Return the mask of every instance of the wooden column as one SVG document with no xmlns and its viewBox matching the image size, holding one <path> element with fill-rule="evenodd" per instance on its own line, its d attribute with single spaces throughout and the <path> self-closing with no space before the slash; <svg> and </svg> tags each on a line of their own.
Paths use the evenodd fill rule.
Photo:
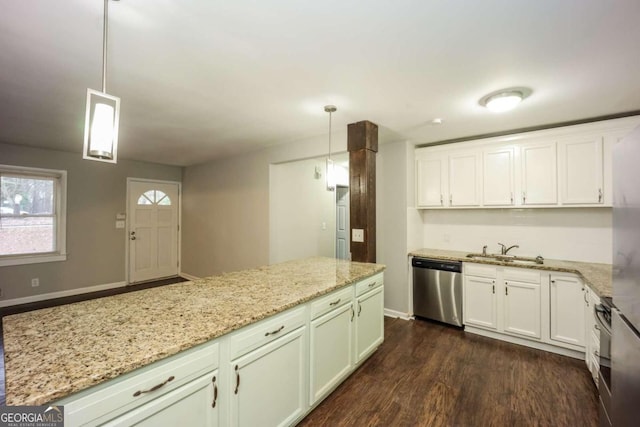
<svg viewBox="0 0 640 427">
<path fill-rule="evenodd" d="M 348 141 L 350 184 L 350 226 L 351 230 L 350 245 L 352 260 L 362 262 L 376 262 L 376 154 L 378 150 L 378 125 L 368 121 L 362 121 L 348 125 Z M 364 242 L 354 242 L 354 229 L 363 230 Z"/>
</svg>

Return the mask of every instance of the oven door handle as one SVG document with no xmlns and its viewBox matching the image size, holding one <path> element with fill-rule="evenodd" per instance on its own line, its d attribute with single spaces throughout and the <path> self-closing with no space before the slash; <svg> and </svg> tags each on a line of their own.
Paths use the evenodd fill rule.
<svg viewBox="0 0 640 427">
<path fill-rule="evenodd" d="M 600 326 L 602 331 L 603 329 L 607 334 L 609 337 L 612 334 L 611 327 L 608 323 L 604 317 L 605 310 L 599 305 L 596 305 L 595 310 L 596 317 L 595 315 L 595 317 L 597 322 Z"/>
</svg>

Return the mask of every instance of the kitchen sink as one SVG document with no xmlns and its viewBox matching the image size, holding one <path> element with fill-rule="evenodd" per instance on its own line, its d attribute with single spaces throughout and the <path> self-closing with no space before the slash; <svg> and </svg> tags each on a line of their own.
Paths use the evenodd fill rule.
<svg viewBox="0 0 640 427">
<path fill-rule="evenodd" d="M 541 256 L 533 257 L 523 257 L 512 255 L 489 254 L 475 253 L 470 253 L 465 257 L 473 259 L 481 259 L 490 260 L 513 263 L 516 264 L 543 264 L 545 259 Z"/>
</svg>

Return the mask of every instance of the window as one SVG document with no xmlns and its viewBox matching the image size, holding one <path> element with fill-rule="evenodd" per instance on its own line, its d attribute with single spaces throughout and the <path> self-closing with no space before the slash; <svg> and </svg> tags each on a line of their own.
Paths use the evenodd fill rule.
<svg viewBox="0 0 640 427">
<path fill-rule="evenodd" d="M 65 213 L 66 207 L 66 171 L 62 171 L 20 167 L 0 165 L 0 266 L 14 265 L 40 262 L 61 261 L 66 259 L 65 231 L 66 221 Z"/>
<path fill-rule="evenodd" d="M 138 205 L 151 205 L 155 204 L 162 205 L 171 205 L 171 201 L 169 197 L 163 192 L 159 190 L 149 190 L 140 196 L 137 202 Z"/>
</svg>

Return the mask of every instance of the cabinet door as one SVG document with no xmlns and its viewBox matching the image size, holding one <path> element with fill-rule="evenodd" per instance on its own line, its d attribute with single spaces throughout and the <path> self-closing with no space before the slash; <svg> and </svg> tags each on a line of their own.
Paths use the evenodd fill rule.
<svg viewBox="0 0 640 427">
<path fill-rule="evenodd" d="M 536 284 L 513 281 L 505 281 L 504 314 L 504 332 L 529 338 L 541 339 L 541 292 L 540 285 Z"/>
<path fill-rule="evenodd" d="M 589 204 L 600 205 L 604 202 L 603 183 L 603 139 L 600 135 L 567 141 L 563 141 L 558 143 L 559 157 L 559 172 L 561 203 L 566 205 L 577 204 Z"/>
<path fill-rule="evenodd" d="M 514 149 L 510 147 L 485 150 L 483 156 L 483 206 L 509 206 L 514 204 Z"/>
<path fill-rule="evenodd" d="M 417 160 L 416 165 L 416 185 L 417 207 L 441 207 L 445 205 L 444 194 L 444 184 L 443 179 L 446 175 L 444 170 L 445 164 L 443 158 L 436 157 Z"/>
<path fill-rule="evenodd" d="M 331 391 L 350 371 L 353 365 L 353 323 L 355 315 L 353 305 L 350 303 L 338 308 L 311 322 L 310 337 L 310 404 L 313 405 Z"/>
<path fill-rule="evenodd" d="M 521 147 L 522 175 L 522 188 L 521 201 L 523 205 L 557 204 L 557 188 L 556 145 L 554 141 L 550 143 L 546 143 L 526 144 Z"/>
<path fill-rule="evenodd" d="M 177 426 L 184 425 L 186 420 L 190 426 L 214 427 L 220 425 L 219 414 L 218 389 L 219 378 L 217 370 L 201 377 L 140 407 L 135 409 L 116 419 L 106 423 L 105 426 L 128 426 L 151 427 L 164 425 L 169 426 Z"/>
<path fill-rule="evenodd" d="M 305 391 L 306 387 L 305 376 L 305 337 L 306 327 L 302 327 L 233 361 L 230 366 L 232 378 L 231 401 L 231 426 L 279 426 L 290 425 L 305 412 L 306 406 Z"/>
<path fill-rule="evenodd" d="M 551 340 L 574 345 L 584 347 L 586 334 L 585 319 L 585 307 L 586 303 L 583 283 L 577 278 L 566 276 L 550 275 L 550 336 Z"/>
<path fill-rule="evenodd" d="M 449 156 L 449 206 L 479 206 L 480 202 L 480 187 L 481 176 L 480 172 L 481 166 L 479 152 L 467 152 L 455 153 Z"/>
<path fill-rule="evenodd" d="M 365 358 L 379 346 L 383 342 L 384 336 L 384 306 L 383 287 L 380 287 L 360 296 L 356 300 L 356 341 L 355 345 L 356 349 L 356 356 L 355 361 L 358 363 Z"/>
<path fill-rule="evenodd" d="M 465 320 L 464 324 L 496 330 L 497 328 L 496 284 L 494 279 L 485 278 L 470 276 L 464 276 L 464 305 L 463 316 Z"/>
</svg>

